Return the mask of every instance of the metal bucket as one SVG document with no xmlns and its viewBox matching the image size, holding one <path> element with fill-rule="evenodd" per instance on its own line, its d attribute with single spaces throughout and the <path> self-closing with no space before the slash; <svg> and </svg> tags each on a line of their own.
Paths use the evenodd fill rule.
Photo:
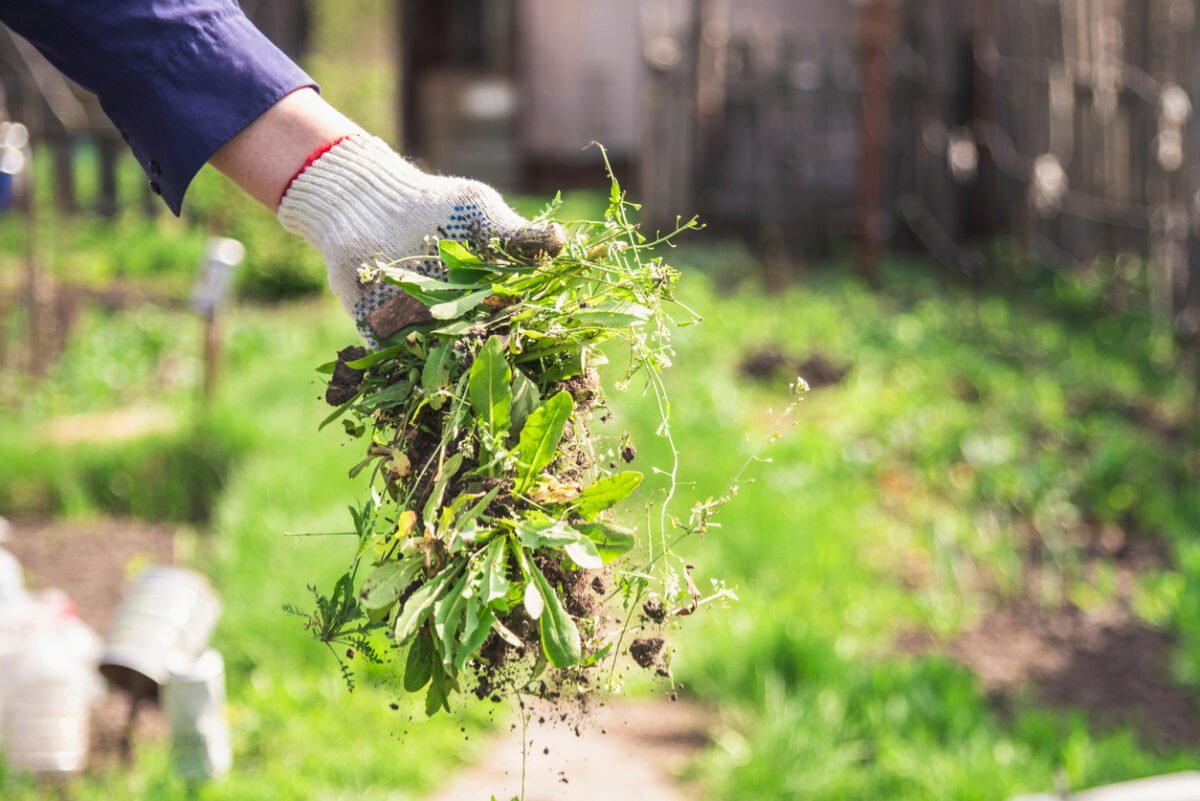
<svg viewBox="0 0 1200 801">
<path fill-rule="evenodd" d="M 113 686 L 131 693 L 136 698 L 157 698 L 159 687 L 169 679 L 168 663 L 176 659 L 191 662 L 204 652 L 220 611 L 219 600 L 205 577 L 193 571 L 174 567 L 156 566 L 144 571 L 121 605 L 107 636 L 99 670 Z"/>
<path fill-rule="evenodd" d="M 176 772 L 185 780 L 194 781 L 210 779 L 225 775 L 231 769 L 232 757 L 229 729 L 224 713 L 225 695 L 225 676 L 223 659 L 217 651 L 210 649 L 190 663 L 175 657 L 171 662 L 168 681 L 163 689 L 163 706 L 169 721 L 172 739 L 172 757 Z"/>
</svg>

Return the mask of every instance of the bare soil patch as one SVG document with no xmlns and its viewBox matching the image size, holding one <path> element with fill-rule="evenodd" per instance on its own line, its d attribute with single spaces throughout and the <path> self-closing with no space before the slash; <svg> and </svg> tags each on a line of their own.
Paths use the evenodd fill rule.
<svg viewBox="0 0 1200 801">
<path fill-rule="evenodd" d="M 174 561 L 174 527 L 132 520 L 108 519 L 92 521 L 70 521 L 60 520 L 13 522 L 9 530 L 9 539 L 1 544 L 18 558 L 24 570 L 27 584 L 32 588 L 57 588 L 65 591 L 75 604 L 81 619 L 103 636 L 130 585 L 129 572 L 140 564 L 166 564 Z M 110 691 L 93 710 L 91 719 L 89 771 L 108 766 L 126 757 L 130 747 L 130 738 L 127 734 L 130 701 L 126 695 Z M 165 718 L 157 706 L 141 705 L 131 737 L 134 742 L 162 739 L 168 733 Z"/>
<path fill-rule="evenodd" d="M 1200 744 L 1200 710 L 1193 689 L 1177 684 L 1171 675 L 1170 656 L 1175 645 L 1173 634 L 1150 627 L 1130 610 L 1130 598 L 1141 574 L 1170 567 L 1167 543 L 1150 537 L 1132 536 L 1116 527 L 1081 526 L 1070 552 L 1052 560 L 1037 536 L 1027 536 L 1024 548 L 1023 595 L 1020 599 L 996 599 L 996 607 L 966 632 L 948 642 L 939 642 L 926 633 L 910 633 L 899 638 L 899 649 L 911 653 L 941 652 L 973 670 L 997 707 L 1007 715 L 1018 698 L 1027 697 L 1046 708 L 1083 710 L 1100 729 L 1132 726 L 1147 747 L 1163 750 Z M 1116 597 L 1104 604 L 1085 610 L 1066 599 L 1062 562 L 1069 562 L 1073 573 L 1087 583 L 1103 569 L 1112 572 Z"/>
<path fill-rule="evenodd" d="M 815 352 L 805 357 L 788 353 L 776 345 L 768 345 L 750 351 L 744 356 L 739 368 L 742 375 L 750 379 L 764 382 L 778 380 L 793 381 L 798 376 L 803 378 L 812 390 L 841 383 L 849 372 L 849 366 L 839 364 L 819 352 Z"/>
</svg>

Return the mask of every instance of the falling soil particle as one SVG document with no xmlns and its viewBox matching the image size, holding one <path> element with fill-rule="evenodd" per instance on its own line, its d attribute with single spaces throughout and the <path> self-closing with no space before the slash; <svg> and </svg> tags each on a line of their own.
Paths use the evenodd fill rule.
<svg viewBox="0 0 1200 801">
<path fill-rule="evenodd" d="M 638 665 L 644 668 L 649 668 L 653 666 L 663 648 L 664 640 L 658 637 L 635 639 L 630 646 L 630 655 Z"/>
<path fill-rule="evenodd" d="M 643 611 L 649 619 L 657 623 L 661 623 L 666 618 L 666 610 L 660 599 L 656 598 L 652 598 L 643 604 Z"/>
<path fill-rule="evenodd" d="M 532 725 L 526 734 L 531 742 L 526 770 L 525 801 L 605 801 L 614 797 L 650 801 L 691 801 L 699 797 L 698 788 L 675 779 L 709 742 L 706 731 L 710 717 L 706 709 L 687 701 L 671 705 L 660 701 L 613 700 L 592 713 L 581 728 L 581 737 L 574 736 L 574 724 L 559 726 L 557 713 L 533 718 L 550 722 Z M 516 731 L 492 742 L 479 764 L 456 774 L 452 782 L 427 801 L 475 801 L 482 797 L 511 798 L 519 794 L 521 779 L 521 735 Z"/>
</svg>

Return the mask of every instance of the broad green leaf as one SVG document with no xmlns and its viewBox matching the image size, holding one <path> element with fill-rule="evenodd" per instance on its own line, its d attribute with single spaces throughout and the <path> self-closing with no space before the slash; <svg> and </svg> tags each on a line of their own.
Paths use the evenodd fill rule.
<svg viewBox="0 0 1200 801">
<path fill-rule="evenodd" d="M 403 679 L 403 686 L 406 691 L 412 693 L 418 692 L 430 681 L 436 658 L 436 651 L 430 634 L 427 629 L 423 629 L 408 651 Z"/>
<path fill-rule="evenodd" d="M 502 537 L 496 537 L 487 547 L 483 562 L 483 602 L 489 604 L 498 599 L 504 598 L 508 594 L 511 584 L 507 576 L 508 562 L 507 540 Z"/>
<path fill-rule="evenodd" d="M 468 293 L 454 299 L 432 305 L 429 310 L 431 315 L 438 320 L 451 320 L 459 317 L 478 306 L 493 293 L 490 286 L 484 289 Z"/>
<path fill-rule="evenodd" d="M 430 688 L 426 696 L 425 713 L 430 717 L 443 709 L 448 712 L 450 711 L 448 700 L 450 693 L 457 689 L 455 682 L 439 665 L 435 665 L 432 674 Z"/>
<path fill-rule="evenodd" d="M 535 563 L 528 559 L 528 576 L 537 587 L 546 607 L 538 620 L 541 643 L 546 656 L 551 664 L 559 668 L 568 667 L 580 661 L 582 648 L 579 632 L 574 622 L 565 609 L 557 594 Z"/>
<path fill-rule="evenodd" d="M 545 601 L 539 589 L 532 581 L 527 581 L 524 592 L 524 606 L 528 615 L 531 619 L 538 620 L 544 612 Z"/>
<path fill-rule="evenodd" d="M 466 623 L 463 631 L 461 647 L 455 660 L 455 669 L 461 671 L 467 662 L 485 642 L 495 620 L 495 614 L 491 609 L 476 602 L 468 606 L 466 614 Z"/>
<path fill-rule="evenodd" d="M 519 493 L 528 490 L 540 474 L 553 460 L 558 444 L 562 437 L 564 429 L 574 409 L 574 402 L 569 392 L 562 391 L 549 399 L 530 414 L 521 432 L 518 447 L 518 458 L 517 477 L 514 490 Z"/>
<path fill-rule="evenodd" d="M 518 525 L 517 532 L 522 545 L 531 549 L 544 548 L 561 548 L 580 568 L 593 569 L 603 567 L 603 561 L 595 544 L 581 532 L 562 521 L 547 520 L 526 522 Z"/>
<path fill-rule="evenodd" d="M 440 641 L 443 665 L 448 669 L 452 666 L 458 644 L 456 636 L 463 621 L 463 611 L 472 594 L 472 586 L 478 574 L 468 570 L 434 606 L 433 615 L 434 632 Z"/>
<path fill-rule="evenodd" d="M 603 511 L 626 499 L 642 482 L 643 474 L 637 471 L 625 471 L 598 480 L 586 488 L 574 502 L 576 512 L 582 517 L 589 520 L 593 519 Z"/>
<path fill-rule="evenodd" d="M 488 339 L 477 355 L 469 373 L 468 393 L 476 415 L 486 428 L 497 438 L 503 436 L 510 428 L 512 399 L 511 386 L 511 369 L 504 355 L 504 347 L 500 339 L 494 336 Z"/>
<path fill-rule="evenodd" d="M 517 524 L 516 531 L 521 544 L 530 549 L 547 548 L 560 548 L 566 545 L 579 540 L 582 536 L 579 532 L 563 521 L 544 518 L 546 519 L 521 521 Z"/>
<path fill-rule="evenodd" d="M 604 563 L 596 545 L 582 533 L 577 541 L 564 545 L 563 549 L 571 560 L 578 566 L 585 569 L 600 569 Z"/>
<path fill-rule="evenodd" d="M 428 617 L 432 610 L 434 604 L 442 595 L 450 584 L 456 577 L 463 564 L 452 563 L 415 591 L 404 604 L 397 618 L 394 629 L 394 639 L 399 644 L 404 644 L 416 633 L 420 626 Z"/>
<path fill-rule="evenodd" d="M 520 433 L 528 417 L 537 407 L 540 402 L 540 394 L 535 383 L 528 378 L 522 370 L 516 368 L 513 372 L 512 389 L 511 426 L 511 434 L 515 436 Z"/>
<path fill-rule="evenodd" d="M 439 255 L 444 265 L 449 269 L 479 269 L 484 267 L 484 263 L 479 257 L 472 253 L 460 242 L 448 239 L 443 239 L 438 242 Z"/>
<path fill-rule="evenodd" d="M 452 341 L 447 339 L 443 341 L 430 351 L 422 370 L 422 388 L 428 399 L 430 407 L 436 411 L 444 404 L 446 397 L 441 392 L 448 384 L 452 360 Z"/>
<path fill-rule="evenodd" d="M 609 564 L 630 551 L 636 544 L 634 533 L 627 529 L 606 523 L 584 523 L 576 526 L 595 546 L 604 564 Z"/>
<path fill-rule="evenodd" d="M 433 490 L 430 495 L 423 510 L 423 521 L 430 526 L 435 525 L 438 512 L 443 500 L 445 489 L 450 479 L 456 475 L 462 464 L 464 458 L 462 453 L 456 453 L 444 462 L 436 478 Z"/>
<path fill-rule="evenodd" d="M 423 566 L 421 558 L 410 558 L 397 561 L 388 561 L 377 568 L 364 580 L 359 593 L 360 604 L 366 611 L 385 608 L 395 603 L 412 582 L 417 578 Z"/>
</svg>

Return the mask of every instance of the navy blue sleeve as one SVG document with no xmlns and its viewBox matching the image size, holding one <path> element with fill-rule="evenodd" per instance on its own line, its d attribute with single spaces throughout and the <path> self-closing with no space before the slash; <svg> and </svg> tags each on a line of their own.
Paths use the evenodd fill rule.
<svg viewBox="0 0 1200 801">
<path fill-rule="evenodd" d="M 188 184 L 215 151 L 288 93 L 302 87 L 315 85 L 311 78 L 274 45 L 245 17 L 235 0 L 0 0 L 0 20 L 31 42 L 66 75 L 95 94 L 145 170 L 154 189 L 177 216 Z"/>
</svg>

